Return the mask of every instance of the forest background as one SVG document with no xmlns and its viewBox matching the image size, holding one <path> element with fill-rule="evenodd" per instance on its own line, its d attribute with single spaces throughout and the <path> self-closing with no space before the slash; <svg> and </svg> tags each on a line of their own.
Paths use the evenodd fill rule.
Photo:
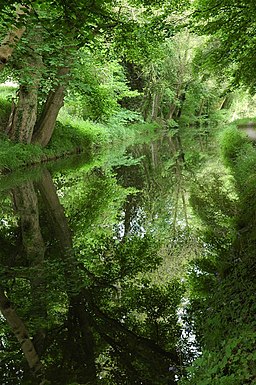
<svg viewBox="0 0 256 385">
<path fill-rule="evenodd" d="M 2 81 L 0 100 L 0 171 L 4 173 L 28 165 L 78 152 L 88 152 L 93 148 L 124 140 L 149 131 L 167 131 L 176 144 L 176 160 L 186 168 L 198 173 L 190 188 L 190 204 L 193 209 L 193 227 L 200 244 L 200 251 L 186 270 L 186 296 L 189 300 L 183 311 L 186 324 L 197 337 L 197 350 L 192 352 L 188 337 L 182 352 L 184 360 L 176 375 L 181 384 L 252 384 L 256 382 L 254 342 L 255 338 L 255 308 L 253 297 L 255 290 L 254 225 L 255 149 L 242 130 L 255 121 L 255 38 L 254 34 L 256 9 L 253 1 L 213 0 L 179 1 L 138 0 L 116 1 L 93 1 L 85 5 L 83 1 L 36 1 L 0 2 L 1 19 L 0 36 L 0 76 Z M 181 299 L 181 291 L 175 286 L 170 289 L 169 295 L 176 295 L 177 301 Z"/>
</svg>

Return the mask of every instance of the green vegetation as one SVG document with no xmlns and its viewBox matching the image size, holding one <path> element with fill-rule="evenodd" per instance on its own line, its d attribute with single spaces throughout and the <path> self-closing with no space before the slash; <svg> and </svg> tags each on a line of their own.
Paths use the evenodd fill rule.
<svg viewBox="0 0 256 385">
<path fill-rule="evenodd" d="M 97 123 L 87 120 L 86 121 L 78 117 L 69 115 L 65 109 L 61 113 L 51 140 L 47 147 L 43 148 L 39 145 L 18 143 L 14 143 L 2 134 L 0 140 L 0 172 L 6 172 L 18 169 L 18 168 L 64 157 L 71 154 L 86 152 L 88 155 L 97 149 L 114 143 L 125 141 L 130 144 L 139 139 L 140 135 L 145 136 L 146 132 L 149 140 L 151 134 L 157 129 L 158 125 L 153 123 L 144 123 L 130 124 L 128 127 L 123 124 L 127 122 L 127 117 L 118 119 L 119 125 L 113 122 L 109 125 Z M 9 115 L 11 109 L 10 102 L 3 97 L 9 96 L 10 88 L 2 86 L 0 102 L 1 106 L 1 127 L 5 127 L 8 121 Z"/>
<path fill-rule="evenodd" d="M 255 303 L 253 299 L 255 290 L 255 249 L 254 245 L 255 237 L 255 220 L 254 216 L 255 204 L 255 167 L 256 155 L 255 150 L 245 137 L 239 133 L 237 129 L 231 127 L 222 136 L 222 150 L 225 164 L 230 168 L 224 173 L 213 169 L 206 179 L 202 174 L 201 184 L 199 179 L 193 189 L 191 200 L 193 206 L 201 220 L 201 228 L 200 235 L 204 243 L 204 251 L 201 258 L 192 262 L 188 276 L 189 302 L 187 309 L 187 322 L 196 334 L 199 347 L 203 354 L 196 359 L 189 369 L 187 379 L 182 380 L 180 384 L 254 384 L 256 379 L 254 341 L 256 336 L 255 331 Z"/>
<path fill-rule="evenodd" d="M 167 1 L 130 0 L 84 1 L 25 0 L 20 2 L 0 1 L 0 142 L 0 242 L 0 377 L 5 385 L 80 385 L 256 385 L 255 314 L 256 165 L 255 142 L 256 138 L 255 15 L 254 1 L 179 0 Z"/>
</svg>

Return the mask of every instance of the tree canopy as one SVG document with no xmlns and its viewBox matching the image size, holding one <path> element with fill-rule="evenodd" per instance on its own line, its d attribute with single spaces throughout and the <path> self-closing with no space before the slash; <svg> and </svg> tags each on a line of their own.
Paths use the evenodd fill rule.
<svg viewBox="0 0 256 385">
<path fill-rule="evenodd" d="M 209 36 L 204 49 L 203 58 L 205 65 L 218 71 L 220 70 L 225 73 L 233 85 L 239 85 L 243 84 L 253 92 L 255 91 L 255 80 L 253 68 L 255 67 L 255 39 L 254 35 L 255 23 L 255 5 L 254 1 L 237 1 L 229 0 L 220 2 L 213 0 L 208 1 L 200 0 L 193 1 L 193 10 L 192 21 L 194 30 L 198 33 Z"/>
</svg>

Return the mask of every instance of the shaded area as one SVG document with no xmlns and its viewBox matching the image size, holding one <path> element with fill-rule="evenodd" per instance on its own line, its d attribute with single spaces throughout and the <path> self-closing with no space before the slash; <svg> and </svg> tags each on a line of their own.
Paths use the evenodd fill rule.
<svg viewBox="0 0 256 385">
<path fill-rule="evenodd" d="M 202 352 L 199 358 L 192 364 L 186 377 L 180 384 L 235 384 L 239 385 L 254 384 L 256 380 L 255 360 L 256 362 L 255 347 L 256 330 L 255 313 L 256 309 L 255 302 L 256 279 L 255 260 L 255 184 L 256 180 L 255 167 L 256 155 L 254 146 L 237 130 L 232 127 L 226 131 L 222 144 L 223 155 L 226 168 L 222 165 L 208 167 L 197 178 L 197 183 L 192 187 L 191 202 L 195 211 L 201 220 L 201 229 L 200 236 L 204 245 L 204 253 L 190 265 L 189 284 L 190 296 L 186 316 L 187 325 L 196 333 L 198 349 Z"/>
<path fill-rule="evenodd" d="M 171 185 L 163 186 L 169 179 L 158 180 L 158 174 L 162 166 L 174 156 L 168 147 L 165 163 L 157 159 L 156 144 L 140 147 L 137 157 L 146 154 L 140 165 L 131 166 L 130 177 L 127 166 L 111 168 L 95 167 L 86 172 L 77 170 L 70 173 L 57 172 L 54 182 L 49 171 L 44 170 L 42 176 L 34 182 L 29 180 L 12 188 L 9 194 L 2 194 L 4 215 L 0 228 L 1 243 L 5 246 L 1 250 L 1 293 L 0 304 L 3 316 L 1 320 L 1 357 L 0 372 L 5 384 L 41 384 L 45 383 L 58 384 L 173 384 L 180 367 L 180 353 L 177 347 L 180 331 L 177 321 L 177 310 L 183 291 L 179 281 L 174 278 L 162 283 L 151 279 L 151 275 L 161 261 L 160 253 L 161 243 L 152 233 L 153 221 L 150 199 L 154 197 L 160 184 L 168 196 Z M 40 371 L 30 370 L 32 357 L 20 353 L 25 341 L 31 341 L 29 350 L 40 367 Z M 17 326 L 10 322 L 5 309 L 10 309 L 23 329 L 23 339 L 19 339 Z M 156 180 L 151 182 L 149 173 L 155 173 Z M 138 226 L 144 231 L 135 231 Z M 138 213 L 143 213 L 140 219 Z"/>
</svg>

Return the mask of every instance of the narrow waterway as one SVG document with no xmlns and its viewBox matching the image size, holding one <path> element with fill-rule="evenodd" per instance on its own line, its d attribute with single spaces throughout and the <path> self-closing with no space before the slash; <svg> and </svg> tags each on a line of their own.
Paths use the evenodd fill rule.
<svg viewBox="0 0 256 385">
<path fill-rule="evenodd" d="M 181 384 L 198 384 L 206 378 L 212 383 L 218 385 L 221 378 L 231 381 L 238 378 L 242 367 L 249 384 L 255 377 L 253 349 L 255 333 L 255 216 L 246 203 L 255 201 L 252 178 L 247 178 L 233 167 L 233 176 L 219 163 L 207 160 L 205 166 L 196 174 L 189 164 L 198 162 L 198 153 L 184 155 L 179 142 L 165 134 L 150 142 L 143 142 L 126 149 L 125 144 L 89 158 L 77 156 L 39 168 L 25 169 L 14 174 L 1 176 L 0 187 L 0 277 L 0 378 L 3 385 L 55 384 L 60 385 L 175 385 L 185 373 L 185 366 L 191 364 L 201 350 L 202 356 L 194 371 Z"/>
<path fill-rule="evenodd" d="M 168 136 L 164 136 L 150 143 L 143 143 L 98 159 L 84 160 L 78 157 L 46 168 L 27 170 L 1 179 L 1 219 L 0 226 L 1 248 L 1 284 L 0 288 L 1 326 L 0 375 L 2 384 L 94 384 L 171 384 L 175 382 L 181 359 L 177 346 L 180 332 L 177 322 L 177 310 L 182 294 L 182 288 L 175 276 L 182 266 L 182 250 L 186 245 L 188 218 L 186 202 L 186 188 L 182 172 L 183 166 L 176 143 Z"/>
</svg>

